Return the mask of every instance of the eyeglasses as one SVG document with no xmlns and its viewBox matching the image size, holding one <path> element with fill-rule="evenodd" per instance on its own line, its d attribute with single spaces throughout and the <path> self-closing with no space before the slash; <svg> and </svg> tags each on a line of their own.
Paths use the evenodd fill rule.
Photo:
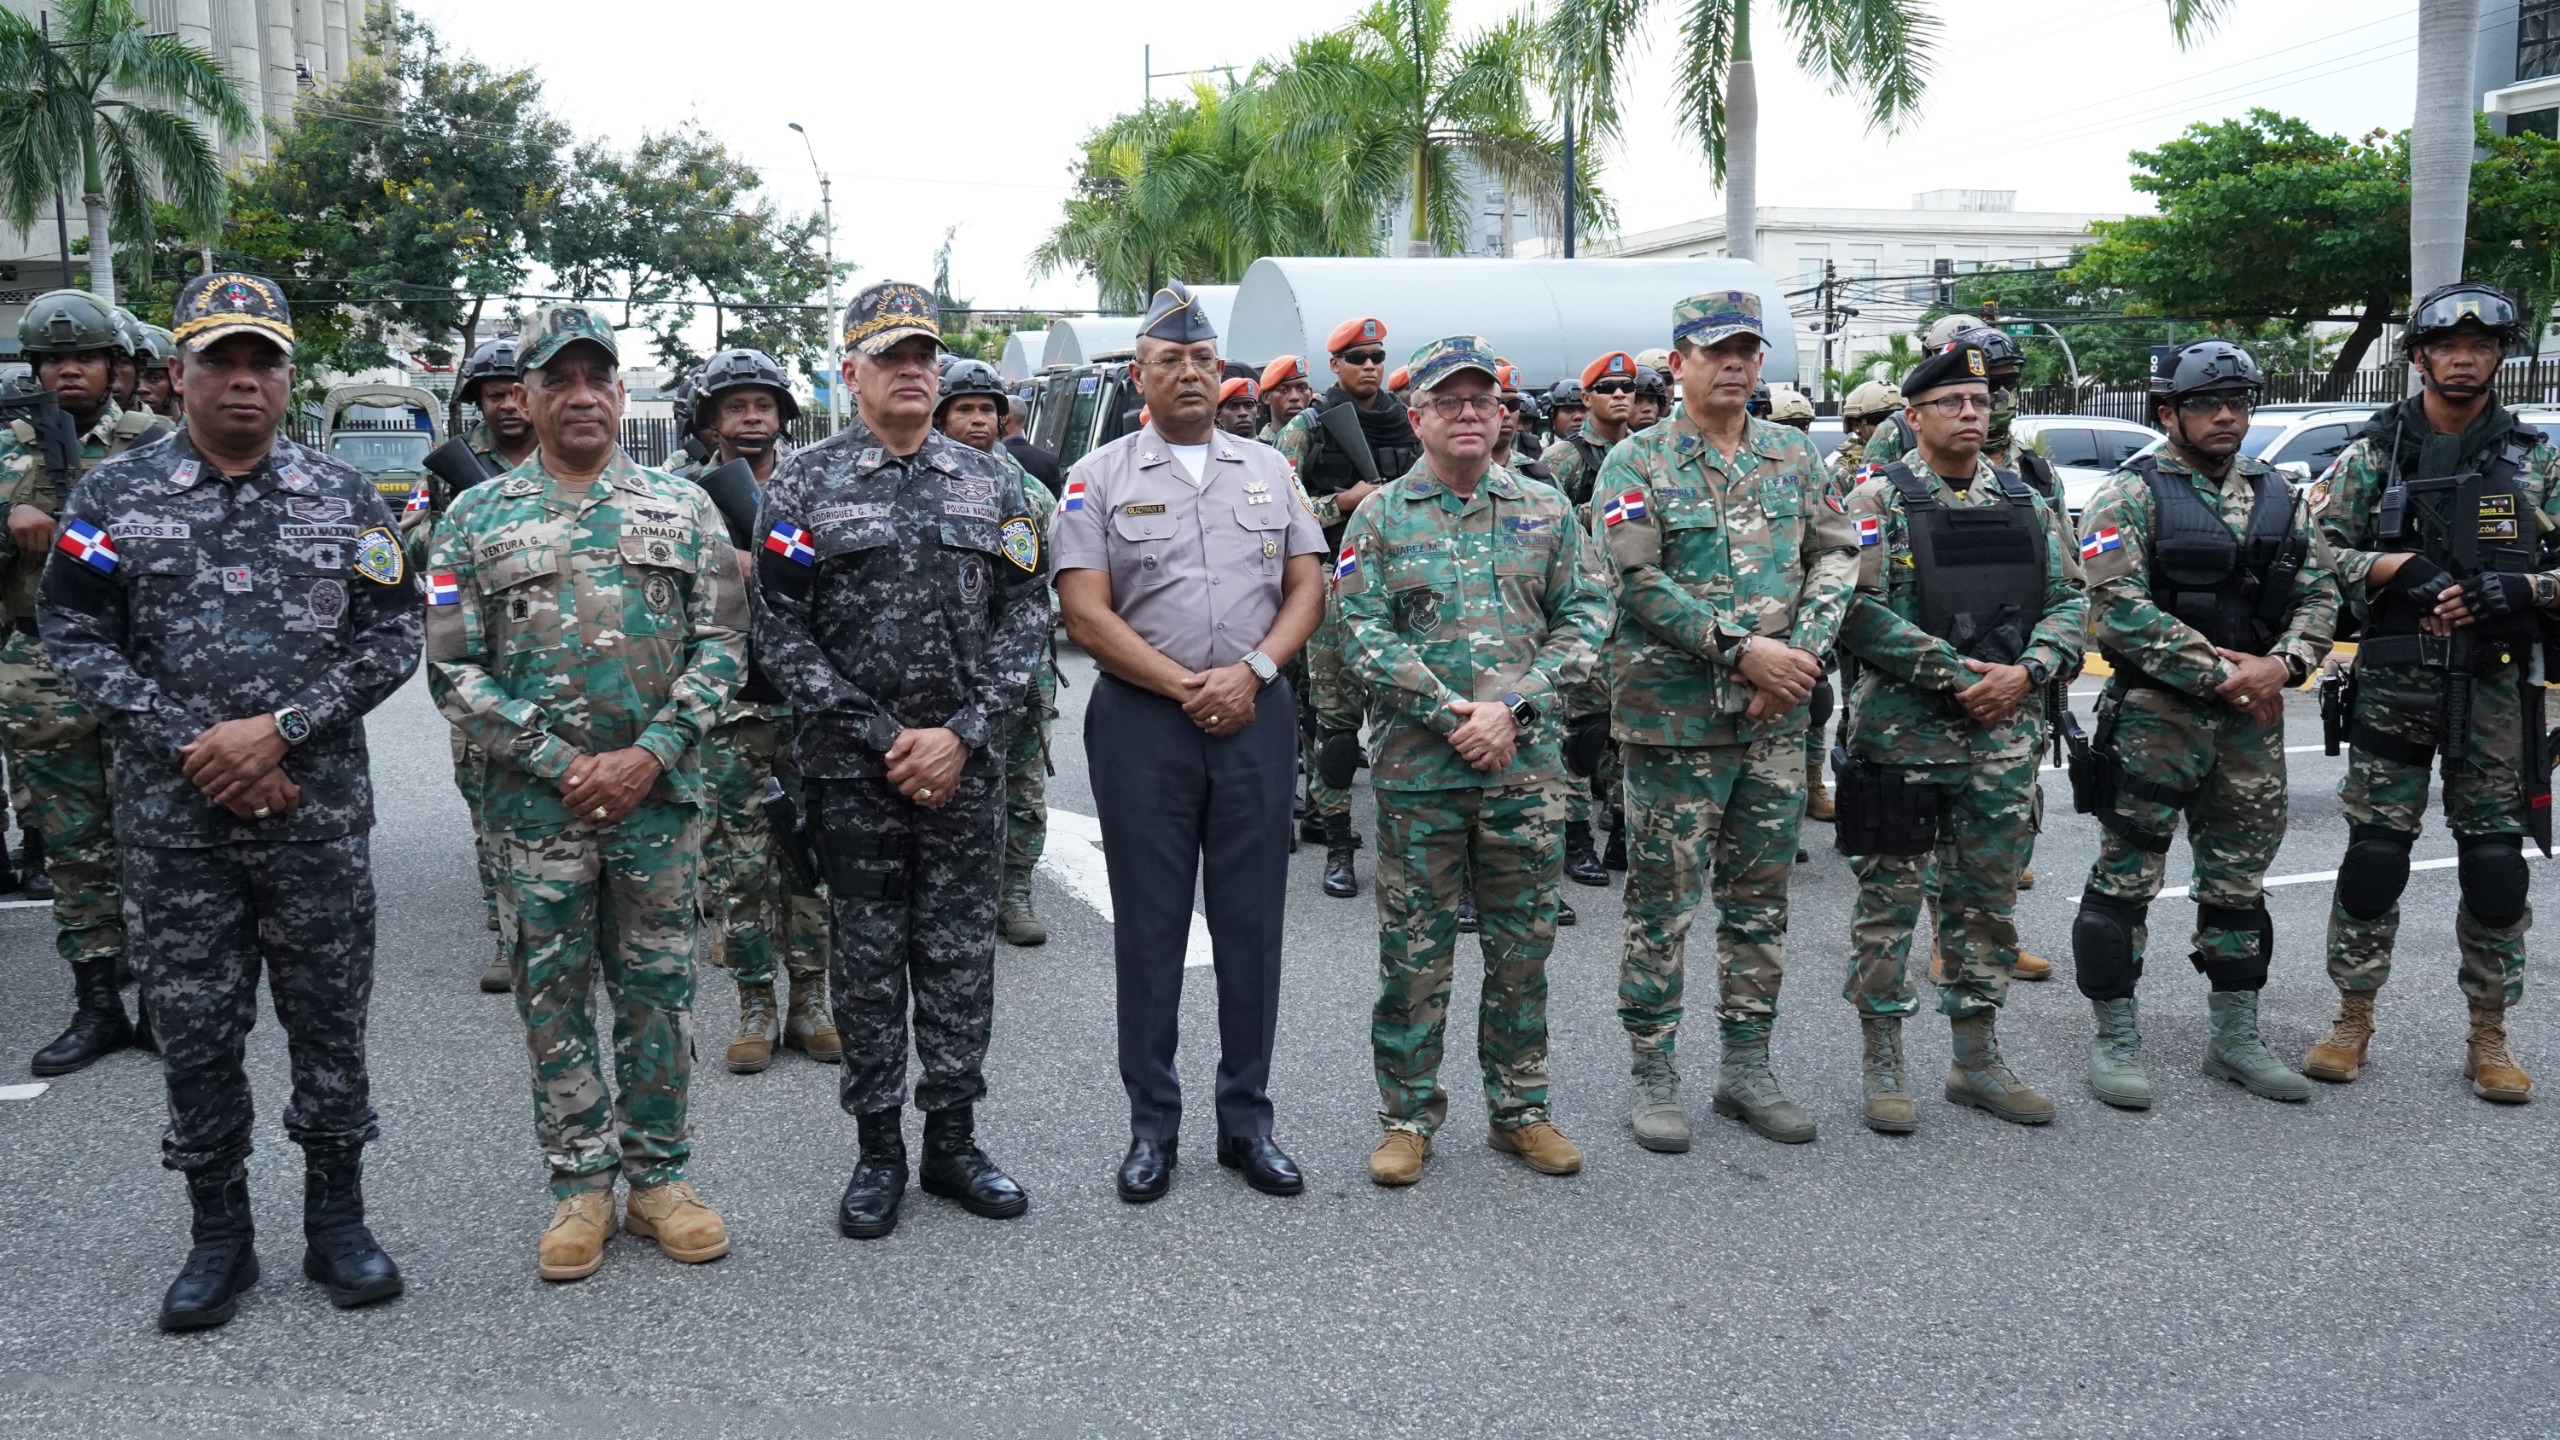
<svg viewBox="0 0 2560 1440">
<path fill-rule="evenodd" d="M 1341 362 L 1356 366 L 1383 365 L 1386 359 L 1384 349 L 1358 349 L 1345 351 L 1336 357 Z"/>
<path fill-rule="evenodd" d="M 1987 414 L 1993 409 L 1990 395 L 1961 394 L 1914 402 L 1917 407 L 1931 410 L 1941 416 L 1952 418 L 1972 409 Z"/>
<path fill-rule="evenodd" d="M 2244 418 L 2253 412 L 2253 401 L 2245 395 L 2229 394 L 2209 394 L 2182 397 L 2177 403 L 2180 410 L 2187 415 L 2201 419 L 2208 418 L 2230 409 Z"/>
<path fill-rule="evenodd" d="M 1498 395 L 1486 394 L 1472 396 L 1426 397 L 1419 402 L 1443 419 L 1454 419 L 1462 414 L 1491 415 L 1503 407 L 1504 402 Z"/>
<path fill-rule="evenodd" d="M 1619 381 L 1605 381 L 1586 387 L 1585 394 L 1590 395 L 1628 395 L 1634 392 L 1633 382 Z"/>
<path fill-rule="evenodd" d="M 1138 362 L 1141 367 L 1165 375 L 1174 375 L 1186 370 L 1213 375 L 1221 371 L 1221 359 L 1214 354 L 1204 355 L 1183 355 L 1167 356 Z"/>
</svg>

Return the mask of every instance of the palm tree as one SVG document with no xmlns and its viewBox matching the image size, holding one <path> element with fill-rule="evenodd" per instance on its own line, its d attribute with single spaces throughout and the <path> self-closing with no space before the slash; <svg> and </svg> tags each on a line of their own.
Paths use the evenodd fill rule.
<svg viewBox="0 0 2560 1440">
<path fill-rule="evenodd" d="M 208 232 L 223 215 L 228 190 L 216 142 L 194 116 L 201 114 L 223 140 L 250 135 L 254 123 L 229 71 L 210 52 L 168 34 L 148 32 L 129 0 L 58 0 L 53 32 L 11 10 L 0 11 L 0 214 L 22 231 L 64 186 L 77 183 L 85 212 L 91 291 L 114 304 L 110 223 L 148 238 L 154 195 L 166 201 L 195 229 Z"/>
<path fill-rule="evenodd" d="M 1728 254 L 1756 259 L 1756 158 L 1758 117 L 1750 0 L 1685 0 L 1679 15 L 1681 55 L 1675 100 L 1681 118 L 1725 191 Z M 1917 111 L 1931 71 L 1939 23 L 1926 0 L 1776 0 L 1800 67 L 1819 78 L 1834 93 L 1863 97 L 1871 128 L 1890 132 Z M 1653 0 L 1559 0 L 1545 23 L 1546 41 L 1563 82 L 1557 87 L 1588 144 L 1612 141 L 1618 136 L 1621 69 L 1643 45 L 1642 26 Z M 2166 0 L 2172 32 L 2183 46 L 2207 33 L 2237 0 Z"/>
<path fill-rule="evenodd" d="M 1269 82 L 1267 100 L 1281 117 L 1263 167 L 1317 175 L 1329 210 L 1336 215 L 1376 215 L 1400 195 L 1411 206 L 1406 249 L 1415 256 L 1463 247 L 1468 218 L 1460 167 L 1466 165 L 1520 197 L 1534 197 L 1547 220 L 1560 224 L 1564 163 L 1559 142 L 1533 117 L 1531 86 L 1548 72 L 1543 39 L 1536 24 L 1521 15 L 1463 37 L 1452 33 L 1448 0 L 1376 0 L 1346 27 L 1300 42 Z"/>
</svg>

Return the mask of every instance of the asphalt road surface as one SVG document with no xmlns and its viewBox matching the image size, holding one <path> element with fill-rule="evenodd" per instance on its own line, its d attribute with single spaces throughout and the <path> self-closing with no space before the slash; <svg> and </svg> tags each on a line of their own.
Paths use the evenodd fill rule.
<svg viewBox="0 0 2560 1440">
<path fill-rule="evenodd" d="M 1446 1063 L 1453 1117 L 1420 1186 L 1387 1193 L 1364 1177 L 1376 1127 L 1367 1033 L 1375 986 L 1373 905 L 1325 898 L 1314 846 L 1292 859 L 1290 946 L 1274 1088 L 1281 1138 L 1310 1175 L 1302 1197 L 1264 1198 L 1210 1160 L 1214 1020 L 1205 972 L 1185 997 L 1189 1141 L 1173 1195 L 1148 1209 L 1118 1203 L 1110 1179 L 1127 1134 L 1114 1057 L 1109 923 L 1076 893 L 1097 871 L 1079 726 L 1091 667 L 1073 658 L 1050 802 L 1061 811 L 1037 898 L 1054 937 L 1044 949 L 1002 951 L 982 1139 L 1035 1196 L 1026 1219 L 989 1223 L 912 1191 L 898 1234 L 882 1243 L 840 1239 L 832 1212 L 856 1148 L 830 1069 L 789 1054 L 759 1077 L 721 1067 L 736 991 L 716 970 L 701 985 L 693 1179 L 731 1223 L 735 1252 L 713 1267 L 684 1267 L 623 1236 L 590 1281 L 548 1286 L 534 1276 L 533 1245 L 552 1208 L 530 1126 L 528 1063 L 511 1001 L 475 990 L 486 942 L 443 726 L 416 682 L 373 718 L 382 914 L 371 1054 L 384 1140 L 369 1153 L 373 1226 L 410 1281 L 390 1305 L 338 1313 L 299 1274 L 298 1156 L 279 1128 L 285 1050 L 270 1016 L 251 1038 L 261 1149 L 251 1165 L 266 1276 L 226 1329 L 173 1338 L 153 1329 L 157 1300 L 187 1247 L 182 1186 L 157 1164 L 163 1093 L 154 1059 L 127 1052 L 0 1109 L 0 1431 L 10 1435 L 415 1434 L 1414 1436 L 2525 1435 L 2560 1431 L 2560 1246 L 2554 1243 L 2560 1104 L 2496 1108 L 2464 1086 L 2449 867 L 2416 873 L 2368 1077 L 2288 1108 L 2200 1076 L 2205 987 L 2183 959 L 2184 902 L 2162 902 L 2143 1001 L 2157 1109 L 2115 1113 L 2085 1091 L 2086 1006 L 2068 982 L 2068 927 L 2096 831 L 2057 800 L 2020 919 L 2028 947 L 2066 961 L 2056 983 L 2017 987 L 2002 1027 L 2015 1066 L 2059 1101 L 2057 1124 L 2023 1131 L 1936 1097 L 1948 1032 L 1933 1012 L 1910 1026 L 1921 1131 L 1886 1139 L 1858 1125 L 1857 1023 L 1839 995 L 1852 879 L 1819 825 L 1797 879 L 1777 1069 L 1822 1126 L 1817 1144 L 1783 1148 L 1709 1113 L 1712 1020 L 1692 989 L 1691 1154 L 1650 1155 L 1627 1136 L 1627 1050 L 1615 1018 L 1616 891 L 1565 887 L 1582 915 L 1551 961 L 1555 1112 L 1589 1157 L 1580 1177 L 1543 1179 L 1483 1147 L 1469 1014 L 1479 972 L 1467 941 Z M 2319 952 L 2330 886 L 2321 878 L 2271 890 L 2280 941 L 2266 998 L 2269 1041 L 2297 1062 L 2332 1010 Z M 0 1082 L 65 1021 L 69 988 L 41 910 L 0 910 Z M 2294 696 L 2294 826 L 2275 873 L 2320 876 L 2345 843 L 2310 697 Z M 2560 1075 L 2553 1009 L 2539 991 L 2516 1013 L 2515 1048 L 2549 1085 Z M 2454 853 L 2437 827 L 2418 858 Z"/>
</svg>

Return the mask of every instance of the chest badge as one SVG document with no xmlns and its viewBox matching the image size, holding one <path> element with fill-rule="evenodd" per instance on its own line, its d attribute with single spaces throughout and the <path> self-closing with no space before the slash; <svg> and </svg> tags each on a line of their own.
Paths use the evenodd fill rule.
<svg viewBox="0 0 2560 1440">
<path fill-rule="evenodd" d="M 644 584 L 645 599 L 652 610 L 661 614 L 672 614 L 677 608 L 676 587 L 671 577 L 663 573 L 651 573 Z"/>
<path fill-rule="evenodd" d="M 405 555 L 396 537 L 388 528 L 376 526 L 364 530 L 358 538 L 355 571 L 363 578 L 383 586 L 398 586 L 406 581 Z"/>
</svg>

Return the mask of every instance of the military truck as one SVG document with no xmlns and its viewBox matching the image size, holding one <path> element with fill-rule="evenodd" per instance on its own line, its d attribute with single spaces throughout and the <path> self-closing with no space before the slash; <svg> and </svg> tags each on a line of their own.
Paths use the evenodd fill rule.
<svg viewBox="0 0 2560 1440">
<path fill-rule="evenodd" d="M 445 402 L 433 392 L 417 387 L 357 383 L 330 389 L 322 403 L 323 452 L 362 470 L 396 513 L 428 476 L 424 461 L 443 439 L 439 419 Z"/>
</svg>

